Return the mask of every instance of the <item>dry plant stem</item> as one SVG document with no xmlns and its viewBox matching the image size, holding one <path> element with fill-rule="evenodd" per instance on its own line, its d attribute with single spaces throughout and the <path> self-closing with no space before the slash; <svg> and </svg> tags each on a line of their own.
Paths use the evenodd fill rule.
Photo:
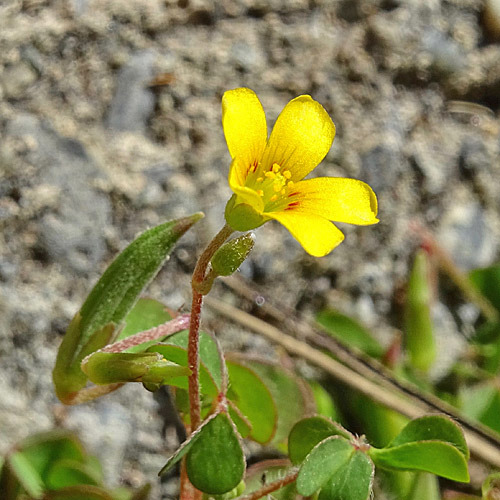
<svg viewBox="0 0 500 500">
<path fill-rule="evenodd" d="M 232 228 L 226 224 L 208 245 L 200 257 L 195 268 L 192 279 L 192 288 L 193 294 L 189 332 L 188 351 L 188 366 L 191 371 L 189 379 L 189 394 L 190 408 L 191 432 L 195 430 L 200 424 L 201 419 L 199 385 L 199 332 L 201 311 L 203 295 L 208 293 L 210 287 L 206 287 L 205 279 L 210 261 L 214 254 L 233 232 Z"/>
<path fill-rule="evenodd" d="M 298 475 L 299 469 L 297 468 L 293 468 L 290 473 L 283 478 L 263 486 L 258 490 L 250 494 L 238 497 L 234 500 L 257 500 L 295 481 Z"/>
</svg>

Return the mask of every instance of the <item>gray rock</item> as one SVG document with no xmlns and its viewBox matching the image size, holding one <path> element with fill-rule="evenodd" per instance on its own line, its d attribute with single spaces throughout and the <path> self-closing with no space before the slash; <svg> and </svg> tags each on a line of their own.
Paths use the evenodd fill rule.
<svg viewBox="0 0 500 500">
<path fill-rule="evenodd" d="M 117 76 L 115 93 L 107 117 L 107 126 L 111 129 L 119 131 L 144 132 L 146 128 L 146 124 L 154 109 L 155 99 L 153 92 L 147 87 L 147 83 L 153 78 L 156 53 L 150 50 L 145 50 L 134 54 L 128 62 L 119 72 Z"/>
<path fill-rule="evenodd" d="M 492 164 L 492 160 L 483 141 L 479 139 L 471 137 L 466 137 L 463 142 L 460 152 L 459 161 L 459 167 L 460 173 L 464 178 L 468 179 L 472 178 L 480 172 L 490 170 Z"/>
<path fill-rule="evenodd" d="M 493 262 L 498 248 L 498 243 L 494 234 L 487 221 L 485 213 L 478 203 L 472 202 L 462 204 L 458 201 L 446 215 L 443 220 L 441 229 L 439 233 L 439 240 L 451 255 L 454 261 L 461 269 L 468 270 L 489 265 Z"/>
<path fill-rule="evenodd" d="M 383 144 L 379 144 L 362 155 L 361 160 L 361 178 L 366 182 L 378 193 L 382 192 L 393 187 L 397 179 L 401 169 L 401 163 L 402 159 L 400 154 L 393 149 Z"/>
<path fill-rule="evenodd" d="M 422 38 L 423 49 L 428 53 L 431 58 L 431 69 L 440 75 L 447 76 L 458 72 L 464 69 L 467 65 L 465 53 L 455 41 L 438 30 L 431 29 L 426 31 Z"/>
<path fill-rule="evenodd" d="M 40 215 L 38 230 L 38 244 L 41 250 L 50 260 L 67 265 L 74 271 L 85 272 L 103 259 L 106 249 L 104 231 L 111 221 L 111 205 L 106 196 L 96 191 L 92 184 L 101 174 L 81 143 L 76 140 L 60 136 L 48 123 L 39 120 L 34 116 L 25 114 L 17 117 L 8 124 L 7 136 L 29 139 L 34 146 L 27 154 L 27 161 L 37 167 L 37 184 L 45 184 L 56 187 L 58 194 L 58 201 L 54 209 Z"/>
</svg>

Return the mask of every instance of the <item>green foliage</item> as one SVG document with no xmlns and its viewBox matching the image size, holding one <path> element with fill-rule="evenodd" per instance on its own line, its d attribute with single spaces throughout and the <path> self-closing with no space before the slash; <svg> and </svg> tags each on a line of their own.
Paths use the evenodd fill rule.
<svg viewBox="0 0 500 500">
<path fill-rule="evenodd" d="M 451 419 L 443 416 L 427 416 L 411 421 L 391 443 L 383 449 L 371 448 L 369 453 L 376 466 L 392 469 L 407 470 L 419 470 L 436 474 L 455 481 L 465 482 L 469 481 L 467 465 L 469 454 L 462 431 Z"/>
<path fill-rule="evenodd" d="M 435 360 L 436 356 L 436 348 L 431 313 L 432 291 L 430 280 L 429 257 L 425 251 L 421 250 L 416 254 L 407 289 L 407 297 L 405 311 L 405 342 L 412 366 L 418 370 L 424 372 L 428 372 Z"/>
<path fill-rule="evenodd" d="M 22 500 L 28 497 L 32 499 L 77 500 L 146 500 L 149 492 L 149 484 L 135 491 L 123 488 L 118 491 L 109 490 L 104 487 L 102 473 L 100 464 L 95 457 L 87 454 L 77 437 L 70 432 L 60 431 L 51 431 L 32 436 L 18 444 L 13 451 L 7 454 L 0 472 L 0 492 L 2 492 L 2 500 Z"/>
<path fill-rule="evenodd" d="M 214 255 L 211 260 L 211 265 L 214 272 L 217 276 L 228 276 L 233 274 L 238 269 L 248 256 L 254 245 L 255 241 L 255 237 L 252 233 L 248 233 L 233 239 L 221 246 Z"/>
<path fill-rule="evenodd" d="M 368 330 L 355 320 L 337 311 L 326 309 L 316 315 L 316 321 L 323 327 L 326 332 L 343 343 L 360 350 L 370 356 L 377 358 L 381 357 L 383 353 L 383 348 Z"/>
<path fill-rule="evenodd" d="M 204 215 L 195 213 L 194 215 L 162 224 L 145 232 L 132 242 L 111 264 L 90 293 L 80 310 L 75 316 L 68 329 L 59 350 L 53 374 L 54 383 L 58 397 L 64 402 L 70 403 L 77 392 L 86 385 L 87 378 L 80 368 L 80 363 L 86 356 L 108 344 L 116 336 L 126 316 L 137 301 L 141 292 L 154 277 L 163 265 L 178 239 L 196 222 Z"/>
</svg>

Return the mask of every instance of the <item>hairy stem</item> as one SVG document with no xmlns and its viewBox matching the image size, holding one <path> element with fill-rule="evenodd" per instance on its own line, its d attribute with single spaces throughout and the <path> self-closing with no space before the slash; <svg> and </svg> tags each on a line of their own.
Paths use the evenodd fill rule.
<svg viewBox="0 0 500 500">
<path fill-rule="evenodd" d="M 207 275 L 207 269 L 211 259 L 215 253 L 233 232 L 232 228 L 226 224 L 208 245 L 200 257 L 196 265 L 192 279 L 192 289 L 193 293 L 188 346 L 188 366 L 191 371 L 189 379 L 189 394 L 190 408 L 191 432 L 195 430 L 200 424 L 201 420 L 200 403 L 199 382 L 199 332 L 202 302 L 204 294 L 208 293 L 210 287 L 206 286 L 205 279 Z"/>
</svg>

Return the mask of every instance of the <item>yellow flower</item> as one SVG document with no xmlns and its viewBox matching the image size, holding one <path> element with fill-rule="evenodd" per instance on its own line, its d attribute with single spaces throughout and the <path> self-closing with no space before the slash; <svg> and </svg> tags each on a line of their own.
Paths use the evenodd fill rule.
<svg viewBox="0 0 500 500">
<path fill-rule="evenodd" d="M 226 206 L 226 220 L 233 229 L 243 231 L 252 229 L 271 219 L 275 219 L 286 227 L 308 253 L 314 256 L 324 256 L 343 241 L 345 235 L 329 221 L 364 225 L 377 223 L 377 199 L 371 188 L 359 180 L 344 178 L 318 178 L 304 179 L 323 159 L 331 147 L 335 134 L 335 126 L 322 106 L 307 95 L 299 96 L 288 103 L 279 116 L 268 141 L 265 115 L 260 101 L 252 90 L 243 87 L 225 92 L 222 101 L 222 121 L 225 137 L 232 160 L 229 175 L 229 184 L 234 194 Z"/>
</svg>

